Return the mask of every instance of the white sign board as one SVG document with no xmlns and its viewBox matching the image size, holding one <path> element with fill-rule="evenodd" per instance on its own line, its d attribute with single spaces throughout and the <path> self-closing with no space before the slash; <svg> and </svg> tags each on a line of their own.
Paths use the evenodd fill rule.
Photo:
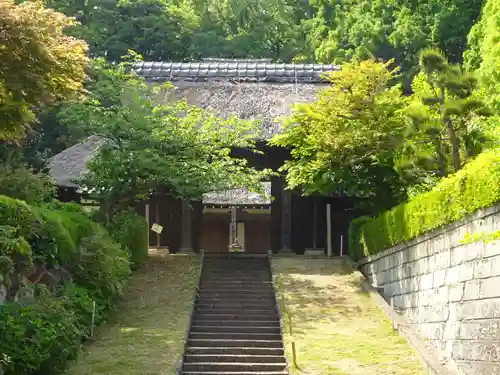
<svg viewBox="0 0 500 375">
<path fill-rule="evenodd" d="M 161 225 L 154 223 L 151 228 L 152 231 L 156 233 L 161 234 L 163 229 L 163 227 Z"/>
</svg>

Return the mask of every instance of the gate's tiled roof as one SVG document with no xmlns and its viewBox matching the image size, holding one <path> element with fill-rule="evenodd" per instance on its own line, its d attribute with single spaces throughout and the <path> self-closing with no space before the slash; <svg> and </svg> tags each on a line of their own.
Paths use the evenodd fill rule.
<svg viewBox="0 0 500 375">
<path fill-rule="evenodd" d="M 334 65 L 320 64 L 285 64 L 255 61 L 219 61 L 218 60 L 205 62 L 140 62 L 135 64 L 134 69 L 137 74 L 151 81 L 163 81 L 192 80 L 201 81 L 209 79 L 229 79 L 237 81 L 254 81 L 287 82 L 291 83 L 296 82 L 321 82 L 324 74 L 331 71 L 336 71 L 340 68 Z"/>
</svg>

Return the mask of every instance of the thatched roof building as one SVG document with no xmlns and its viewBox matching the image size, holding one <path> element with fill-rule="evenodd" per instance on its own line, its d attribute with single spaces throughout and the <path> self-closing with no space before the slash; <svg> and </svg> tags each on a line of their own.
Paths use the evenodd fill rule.
<svg viewBox="0 0 500 375">
<path fill-rule="evenodd" d="M 168 90 L 160 100 L 170 101 L 178 99 L 186 99 L 189 104 L 213 109 L 221 116 L 236 115 L 238 118 L 261 121 L 261 139 L 266 140 L 280 131 L 279 119 L 289 114 L 293 104 L 314 101 L 317 90 L 325 84 L 323 77 L 325 73 L 338 70 L 338 66 L 318 64 L 278 64 L 265 60 L 239 60 L 207 59 L 201 62 L 189 63 L 165 62 L 140 62 L 135 64 L 134 71 L 150 83 L 169 81 L 173 83 L 175 90 Z M 91 137 L 86 140 L 69 148 L 51 159 L 49 163 L 50 174 L 58 186 L 76 188 L 75 180 L 83 174 L 87 162 L 93 158 L 103 141 L 96 137 Z M 243 189 L 238 189 L 228 192 L 210 193 L 205 196 L 204 201 L 216 204 L 233 200 L 235 195 L 249 204 L 260 204 L 269 203 L 268 199 L 263 200 L 260 196 Z M 270 185 L 265 183 L 266 196 L 270 196 Z"/>
<path fill-rule="evenodd" d="M 243 61 L 219 60 L 215 59 L 208 62 L 188 63 L 160 62 L 142 62 L 135 65 L 135 72 L 150 82 L 171 81 L 174 85 L 174 90 L 168 91 L 163 98 L 166 102 L 177 99 L 186 99 L 189 104 L 213 109 L 222 117 L 235 114 L 239 119 L 251 120 L 258 120 L 261 124 L 261 138 L 265 140 L 279 132 L 281 118 L 290 114 L 292 105 L 315 100 L 317 90 L 325 85 L 324 75 L 329 72 L 338 70 L 338 66 L 318 64 L 277 64 L 264 61 Z"/>
<path fill-rule="evenodd" d="M 97 153 L 104 142 L 102 138 L 95 136 L 91 136 L 56 155 L 50 159 L 48 164 L 49 170 L 49 174 L 52 178 L 55 184 L 61 187 L 74 188 L 78 188 L 78 186 L 75 182 L 75 180 L 82 176 L 86 169 L 86 165 Z"/>
</svg>

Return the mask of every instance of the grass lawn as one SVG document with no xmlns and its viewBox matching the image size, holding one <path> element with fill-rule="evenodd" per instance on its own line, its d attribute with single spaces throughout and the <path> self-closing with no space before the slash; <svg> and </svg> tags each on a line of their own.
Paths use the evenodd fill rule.
<svg viewBox="0 0 500 375">
<path fill-rule="evenodd" d="M 422 375 L 427 374 L 417 356 L 404 338 L 393 331 L 391 323 L 370 296 L 362 288 L 357 277 L 346 266 L 342 266 L 330 259 L 284 258 L 273 258 L 272 264 L 280 305 L 283 294 L 286 307 L 292 319 L 293 335 L 296 341 L 298 370 L 293 369 L 288 322 L 284 310 L 286 351 L 292 374 L 307 373 L 317 375 Z"/>
<path fill-rule="evenodd" d="M 133 274 L 116 318 L 107 326 L 101 327 L 94 342 L 88 343 L 84 348 L 79 360 L 68 370 L 67 375 L 95 375 L 99 374 L 114 375 L 175 375 L 176 367 L 184 348 L 183 340 L 188 323 L 189 314 L 192 308 L 192 296 L 198 281 L 199 262 L 197 257 L 184 255 L 152 255 L 145 266 Z"/>
</svg>

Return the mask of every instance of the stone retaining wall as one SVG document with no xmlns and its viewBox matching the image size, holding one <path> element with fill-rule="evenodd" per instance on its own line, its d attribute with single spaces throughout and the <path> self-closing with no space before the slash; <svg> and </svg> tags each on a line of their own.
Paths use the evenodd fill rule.
<svg viewBox="0 0 500 375">
<path fill-rule="evenodd" d="M 418 238 L 367 258 L 359 263 L 361 272 L 375 285 L 379 288 L 386 299 L 390 300 L 396 310 L 402 313 L 410 320 L 421 335 L 440 351 L 442 357 L 455 363 L 459 372 L 464 375 L 500 375 L 500 242 L 460 244 L 466 234 L 494 232 L 500 230 L 500 206 L 495 206 L 478 212 L 458 222 L 428 233 Z"/>
</svg>

